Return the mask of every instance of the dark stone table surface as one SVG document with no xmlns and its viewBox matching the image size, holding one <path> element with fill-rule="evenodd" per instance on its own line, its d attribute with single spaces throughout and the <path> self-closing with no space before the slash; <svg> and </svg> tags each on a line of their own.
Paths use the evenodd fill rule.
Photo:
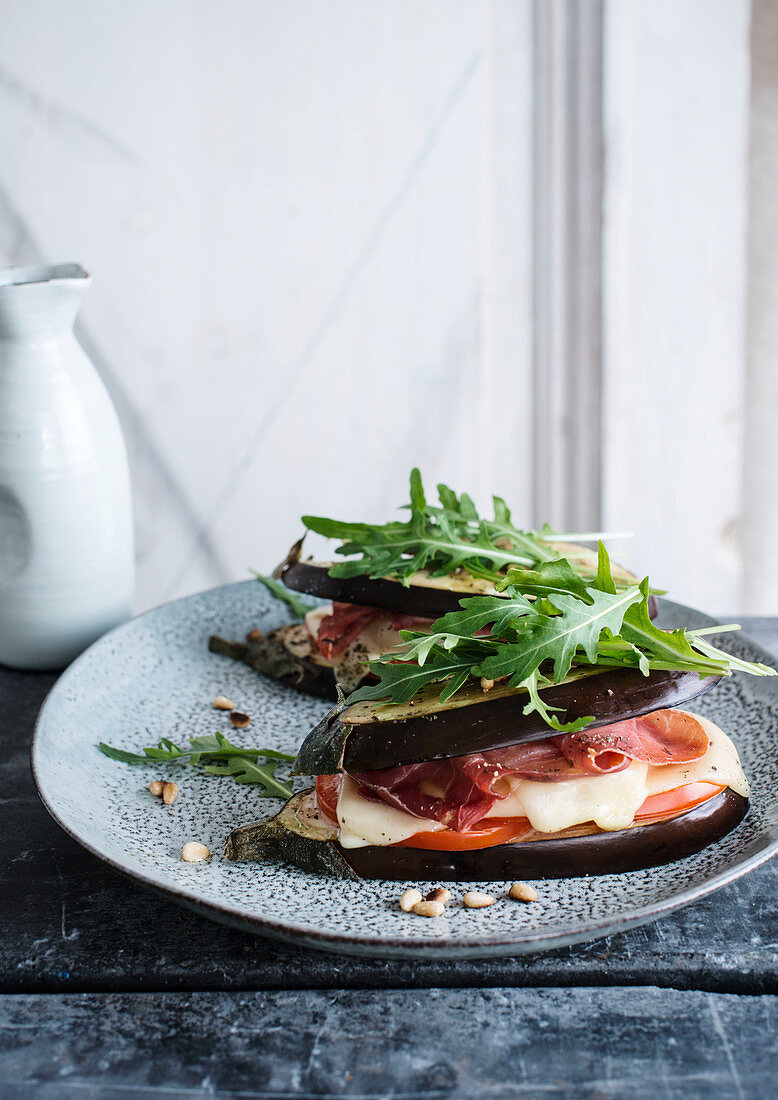
<svg viewBox="0 0 778 1100">
<path fill-rule="evenodd" d="M 35 716 L 54 676 L 0 670 L 0 1097 L 256 1096 L 333 1097 L 571 1097 L 686 1098 L 693 1096 L 771 1097 L 778 1094 L 778 861 L 770 863 L 705 899 L 649 925 L 583 945 L 536 955 L 492 960 L 423 962 L 343 957 L 289 947 L 212 923 L 125 879 L 82 850 L 50 820 L 38 800 L 29 770 L 29 744 Z M 778 651 L 778 619 L 740 618 L 748 633 L 772 652 Z"/>
</svg>

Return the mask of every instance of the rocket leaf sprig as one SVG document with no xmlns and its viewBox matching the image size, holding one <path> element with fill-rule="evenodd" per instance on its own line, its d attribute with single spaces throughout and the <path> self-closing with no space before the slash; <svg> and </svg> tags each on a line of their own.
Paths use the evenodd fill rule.
<svg viewBox="0 0 778 1100">
<path fill-rule="evenodd" d="M 347 701 L 378 700 L 407 704 L 427 684 L 438 683 L 440 702 L 445 702 L 471 681 L 504 679 L 508 686 L 528 693 L 525 713 L 537 712 L 554 731 L 575 733 L 595 720 L 591 715 L 563 725 L 542 698 L 543 688 L 563 680 L 573 668 L 637 668 L 646 676 L 653 670 L 696 672 L 700 677 L 729 675 L 735 670 L 762 676 L 777 675 L 772 667 L 742 660 L 714 647 L 703 635 L 711 634 L 711 628 L 662 630 L 650 619 L 648 603 L 650 591 L 648 579 L 620 590 L 615 585 L 607 552 L 600 541 L 597 575 L 586 585 L 564 559 L 541 564 L 540 569 L 510 568 L 501 585 L 504 596 L 477 596 L 460 600 L 461 611 L 449 613 L 432 624 L 429 632 L 401 631 L 405 649 L 388 653 L 368 665 L 380 682 L 360 687 Z"/>
<path fill-rule="evenodd" d="M 438 485 L 439 506 L 427 502 L 419 469 L 413 469 L 410 478 L 410 518 L 406 521 L 393 521 L 384 525 L 344 522 L 323 517 L 303 516 L 302 521 L 308 529 L 326 537 L 342 540 L 335 553 L 351 559 L 335 564 L 330 570 L 330 576 L 345 578 L 366 575 L 372 578 L 393 577 L 408 585 L 413 574 L 427 569 L 433 577 L 447 576 L 463 568 L 473 576 L 497 583 L 505 580 L 507 570 L 514 566 L 532 570 L 557 561 L 561 556 L 552 543 L 560 538 L 596 541 L 598 534 L 560 536 L 547 527 L 541 532 L 520 530 L 513 525 L 509 508 L 501 497 L 493 496 L 494 517 L 490 520 L 480 516 L 471 498 L 465 493 L 460 495 L 444 484 Z M 567 562 L 569 571 L 591 579 L 592 574 L 581 565 L 577 571 Z"/>
<path fill-rule="evenodd" d="M 213 736 L 207 735 L 190 738 L 190 748 L 182 748 L 168 738 L 162 738 L 156 746 L 145 747 L 141 753 L 115 748 L 100 741 L 98 748 L 102 753 L 112 759 L 129 764 L 162 764 L 179 763 L 202 767 L 209 774 L 232 777 L 237 783 L 257 785 L 259 797 L 290 798 L 293 792 L 290 785 L 277 777 L 275 773 L 280 762 L 292 762 L 296 757 L 271 749 L 236 746 L 219 732 Z"/>
</svg>

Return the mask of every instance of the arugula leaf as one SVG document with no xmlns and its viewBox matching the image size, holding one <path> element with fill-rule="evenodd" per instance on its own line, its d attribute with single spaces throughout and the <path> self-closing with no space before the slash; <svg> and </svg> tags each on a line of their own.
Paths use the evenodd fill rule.
<svg viewBox="0 0 778 1100">
<path fill-rule="evenodd" d="M 100 741 L 98 748 L 102 753 L 112 759 L 131 764 L 142 764 L 180 762 L 195 766 L 202 765 L 205 771 L 215 775 L 232 775 L 237 782 L 255 784 L 263 788 L 258 793 L 260 797 L 292 797 L 292 788 L 274 776 L 279 762 L 293 762 L 296 757 L 270 749 L 244 748 L 233 744 L 223 735 L 217 732 L 214 736 L 190 737 L 190 749 L 181 748 L 167 738 L 160 739 L 157 746 L 144 748 L 143 755 L 112 747 Z"/>
<path fill-rule="evenodd" d="M 285 602 L 297 618 L 304 619 L 309 610 L 313 610 L 315 605 L 307 603 L 284 585 L 273 578 L 252 569 L 250 571 L 259 582 L 263 584 L 272 594 Z"/>
<path fill-rule="evenodd" d="M 380 683 L 364 685 L 348 697 L 348 704 L 364 700 L 375 700 L 389 697 L 394 703 L 405 703 L 410 701 L 422 686 L 429 682 L 442 681 L 446 685 L 441 691 L 440 697 L 443 702 L 461 688 L 471 674 L 473 663 L 472 653 L 467 652 L 457 655 L 451 655 L 442 650 L 434 649 L 422 666 L 414 662 L 390 663 L 372 662 L 370 666 L 381 678 Z"/>
<path fill-rule="evenodd" d="M 107 756 L 112 759 L 123 762 L 133 764 L 145 764 L 150 763 L 150 757 L 112 747 L 100 741 L 98 748 Z"/>
<path fill-rule="evenodd" d="M 145 748 L 142 755 L 111 747 L 101 741 L 98 746 L 105 755 L 122 762 L 134 764 L 141 763 L 146 764 L 154 762 L 169 762 L 177 760 L 188 755 L 187 750 L 182 750 L 167 738 L 163 738 L 154 746 Z"/>
<path fill-rule="evenodd" d="M 279 762 L 276 759 L 262 766 L 254 760 L 244 757 L 237 758 L 233 756 L 224 762 L 205 766 L 205 770 L 211 774 L 224 777 L 231 776 L 238 784 L 248 784 L 261 785 L 264 789 L 264 796 L 271 797 L 290 798 L 292 794 L 292 788 L 287 784 L 277 779 L 274 774 Z"/>
<path fill-rule="evenodd" d="M 503 579 L 508 566 L 532 567 L 559 558 L 559 551 L 544 543 L 536 532 L 518 530 L 512 523 L 510 512 L 503 498 L 493 497 L 494 519 L 480 518 L 471 498 L 464 493 L 460 496 L 443 483 L 438 486 L 440 506 L 427 503 L 419 470 L 415 468 L 411 474 L 409 520 L 379 525 L 336 521 L 325 517 L 303 516 L 302 521 L 308 529 L 326 537 L 342 540 L 335 553 L 353 560 L 337 563 L 330 571 L 331 576 L 346 578 L 365 575 L 375 578 L 392 576 L 407 584 L 412 574 L 428 568 L 434 576 L 443 576 L 464 568 L 474 576 L 495 582 Z"/>
<path fill-rule="evenodd" d="M 615 594 L 616 590 L 616 586 L 613 579 L 609 556 L 602 540 L 598 541 L 598 567 L 596 576 L 593 586 L 600 591 Z"/>
<path fill-rule="evenodd" d="M 553 729 L 561 733 L 572 733 L 579 732 L 591 724 L 594 720 L 594 716 L 582 717 L 569 723 L 561 723 L 551 712 L 562 708 L 549 707 L 539 694 L 540 686 L 549 686 L 554 682 L 543 675 L 536 669 L 520 686 L 526 689 L 531 701 L 522 709 L 525 715 L 535 712 Z"/>
<path fill-rule="evenodd" d="M 507 679 L 510 687 L 527 691 L 529 699 L 524 713 L 537 712 L 549 727 L 560 732 L 580 731 L 595 719 L 589 716 L 564 725 L 542 699 L 543 688 L 564 679 L 572 666 L 591 668 L 637 667 L 645 676 L 652 670 L 695 671 L 700 677 L 729 675 L 736 670 L 754 675 L 777 675 L 771 667 L 741 660 L 715 648 L 704 635 L 724 628 L 662 630 L 653 623 L 648 612 L 649 580 L 619 591 L 614 583 L 606 548 L 600 543 L 597 574 L 581 593 L 580 578 L 570 574 L 558 560 L 541 566 L 536 570 L 513 570 L 509 573 L 536 587 L 534 605 L 511 582 L 503 586 L 507 596 L 480 596 L 461 599 L 459 612 L 450 613 L 433 623 L 429 633 L 400 631 L 408 649 L 400 653 L 393 651 L 368 665 L 380 682 L 359 688 L 347 701 L 383 700 L 407 704 L 427 683 L 441 683 L 439 697 L 443 703 L 468 682 L 478 678 Z M 471 636 L 491 623 L 491 633 Z"/>
<path fill-rule="evenodd" d="M 527 629 L 517 642 L 504 645 L 498 654 L 487 658 L 474 673 L 492 679 L 509 676 L 509 686 L 518 687 L 545 661 L 553 661 L 554 678 L 557 682 L 567 675 L 578 647 L 582 648 L 589 662 L 596 664 L 599 638 L 602 631 L 608 629 L 613 635 L 618 634 L 627 609 L 641 598 L 640 588 L 633 587 L 619 594 L 601 593 L 591 589 L 592 605 L 587 606 L 574 597 L 564 595 L 556 596 L 554 602 L 561 615 L 549 616 L 535 611 L 527 620 Z"/>
<path fill-rule="evenodd" d="M 727 673 L 729 661 L 726 655 L 710 646 L 710 650 L 719 656 L 703 661 L 698 650 L 692 647 L 684 628 L 668 631 L 662 630 L 655 625 L 648 612 L 648 579 L 640 585 L 645 598 L 625 614 L 621 632 L 622 639 L 636 647 L 650 652 L 649 667 L 675 669 L 679 667 L 684 668 L 690 664 L 703 669 L 700 675 L 722 675 Z"/>
<path fill-rule="evenodd" d="M 561 558 L 544 562 L 535 570 L 510 567 L 504 580 L 495 585 L 500 592 L 510 587 L 524 593 L 548 597 L 557 594 L 570 594 L 587 603 L 592 603 L 592 597 L 583 578 L 576 573 L 567 559 Z M 615 591 L 615 586 L 601 591 Z"/>
<path fill-rule="evenodd" d="M 533 612 L 533 604 L 519 593 L 497 600 L 493 597 L 487 596 L 465 597 L 460 602 L 461 611 L 448 613 L 433 623 L 432 630 L 437 633 L 448 633 L 465 637 L 470 637 L 490 624 L 493 624 L 492 634 L 500 634 L 507 630 L 515 621 Z"/>
</svg>

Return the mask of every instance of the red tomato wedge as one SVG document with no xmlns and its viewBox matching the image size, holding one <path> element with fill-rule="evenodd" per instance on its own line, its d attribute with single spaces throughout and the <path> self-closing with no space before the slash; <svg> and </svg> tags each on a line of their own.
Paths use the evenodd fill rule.
<svg viewBox="0 0 778 1100">
<path fill-rule="evenodd" d="M 642 818 L 663 816 L 670 817 L 689 810 L 713 797 L 725 789 L 725 786 L 702 781 L 688 784 L 647 798 L 634 816 L 637 822 Z"/>
<path fill-rule="evenodd" d="M 341 775 L 323 775 L 316 778 L 316 801 L 321 812 L 333 822 L 337 824 L 337 806 L 341 782 Z"/>
<path fill-rule="evenodd" d="M 420 832 L 391 846 L 436 850 L 455 851 L 481 849 L 508 843 L 518 840 L 532 829 L 527 818 L 517 818 L 503 819 L 493 818 L 483 827 L 476 827 L 466 832 L 458 832 L 446 829 L 439 831 Z"/>
<path fill-rule="evenodd" d="M 391 846 L 448 851 L 475 850 L 509 843 L 519 840 L 532 829 L 527 818 L 491 818 L 482 820 L 474 829 L 462 833 L 447 829 L 438 831 L 423 831 Z M 661 819 L 680 815 L 720 793 L 726 787 L 708 782 L 695 782 L 647 798 L 635 815 L 636 824 L 645 819 Z M 317 776 L 316 792 L 319 809 L 337 825 L 337 805 L 341 779 L 340 775 Z"/>
</svg>

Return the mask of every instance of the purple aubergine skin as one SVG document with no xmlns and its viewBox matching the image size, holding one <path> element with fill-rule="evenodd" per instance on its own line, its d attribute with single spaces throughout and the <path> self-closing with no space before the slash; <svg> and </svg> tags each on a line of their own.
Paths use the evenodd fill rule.
<svg viewBox="0 0 778 1100">
<path fill-rule="evenodd" d="M 556 735 L 536 712 L 525 716 L 526 692 L 517 693 L 458 707 L 444 707 L 432 715 L 417 715 L 397 721 L 348 722 L 349 708 L 336 708 L 304 739 L 292 772 L 299 775 L 333 774 L 339 770 L 362 772 L 498 749 Z M 701 678 L 694 672 L 653 671 L 646 677 L 639 670 L 620 668 L 542 690 L 542 696 L 549 706 L 562 708 L 556 716 L 565 723 L 595 714 L 591 729 L 682 704 L 716 685 L 718 677 Z"/>
<path fill-rule="evenodd" d="M 662 865 L 696 853 L 731 832 L 746 815 L 749 803 L 747 799 L 729 789 L 675 819 L 613 832 L 604 832 L 586 836 L 501 845 L 489 848 L 453 852 L 400 847 L 369 847 L 346 850 L 337 845 L 338 852 L 354 873 L 363 879 L 459 881 L 484 881 L 520 879 L 567 878 L 619 873 Z"/>
<path fill-rule="evenodd" d="M 446 614 L 461 611 L 460 601 L 467 597 L 466 593 L 411 585 L 405 587 L 401 582 L 387 579 L 372 579 L 367 576 L 344 578 L 330 576 L 327 567 L 321 564 L 301 561 L 299 557 L 302 540 L 294 544 L 285 560 L 272 575 L 293 590 L 334 601 L 380 608 L 394 612 L 434 620 Z M 647 603 L 651 619 L 656 617 L 658 609 L 656 601 L 652 595 Z"/>
</svg>

